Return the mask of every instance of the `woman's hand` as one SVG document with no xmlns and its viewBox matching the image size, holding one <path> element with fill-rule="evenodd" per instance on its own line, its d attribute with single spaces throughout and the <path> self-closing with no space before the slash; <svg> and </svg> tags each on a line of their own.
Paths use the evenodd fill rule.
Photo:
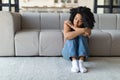
<svg viewBox="0 0 120 80">
<path fill-rule="evenodd" d="M 84 32 L 83 36 L 86 36 L 90 37 L 91 33 L 91 29 L 89 28 L 84 28 L 85 30 L 85 34 Z"/>
</svg>

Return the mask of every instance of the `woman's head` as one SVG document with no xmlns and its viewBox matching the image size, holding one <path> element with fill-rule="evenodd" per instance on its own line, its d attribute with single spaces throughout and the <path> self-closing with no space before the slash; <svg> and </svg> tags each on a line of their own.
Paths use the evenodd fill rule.
<svg viewBox="0 0 120 80">
<path fill-rule="evenodd" d="M 91 28 L 91 30 L 94 26 L 95 21 L 94 18 L 93 14 L 89 8 L 85 7 L 79 7 L 75 8 L 72 8 L 70 11 L 70 16 L 69 20 L 75 25 L 73 26 L 87 27 Z"/>
<path fill-rule="evenodd" d="M 82 19 L 82 15 L 78 13 L 77 13 L 74 18 L 73 21 L 74 26 L 77 27 L 82 25 L 83 24 Z"/>
</svg>

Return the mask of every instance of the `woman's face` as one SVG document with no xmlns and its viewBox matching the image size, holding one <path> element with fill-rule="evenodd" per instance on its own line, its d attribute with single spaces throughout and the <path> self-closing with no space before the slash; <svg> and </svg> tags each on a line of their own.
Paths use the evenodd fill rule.
<svg viewBox="0 0 120 80">
<path fill-rule="evenodd" d="M 81 24 L 82 26 L 83 21 L 82 23 L 82 18 L 81 14 L 79 14 L 77 13 L 74 18 L 73 23 L 75 27 L 80 27 Z"/>
</svg>

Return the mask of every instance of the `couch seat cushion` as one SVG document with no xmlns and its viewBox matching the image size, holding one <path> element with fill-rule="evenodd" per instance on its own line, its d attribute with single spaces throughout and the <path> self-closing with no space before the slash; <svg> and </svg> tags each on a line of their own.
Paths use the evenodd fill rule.
<svg viewBox="0 0 120 80">
<path fill-rule="evenodd" d="M 111 45 L 111 50 L 110 55 L 112 56 L 116 56 L 120 55 L 120 30 L 103 30 L 101 31 L 106 32 L 110 34 L 111 34 L 112 43 L 111 41 L 112 44 Z"/>
<path fill-rule="evenodd" d="M 15 38 L 15 44 L 16 56 L 38 56 L 38 44 L 39 30 L 29 30 L 25 29 L 27 30 L 22 30 L 16 33 Z"/>
<path fill-rule="evenodd" d="M 61 30 L 43 30 L 41 31 L 39 37 L 40 35 L 39 40 L 39 55 L 42 56 L 61 56 L 61 52 L 63 45 L 63 34 Z"/>
<path fill-rule="evenodd" d="M 92 30 L 92 32 L 89 42 L 90 51 L 90 55 L 94 56 L 92 55 L 97 56 L 109 56 L 110 55 L 111 43 L 112 45 L 111 41 L 111 37 L 110 34 L 106 32 L 102 32 L 101 30 Z"/>
</svg>

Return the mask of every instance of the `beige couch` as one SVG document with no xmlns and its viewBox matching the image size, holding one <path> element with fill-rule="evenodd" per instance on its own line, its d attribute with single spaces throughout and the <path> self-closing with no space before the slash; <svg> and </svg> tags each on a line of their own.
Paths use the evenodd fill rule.
<svg viewBox="0 0 120 80">
<path fill-rule="evenodd" d="M 61 56 L 61 51 L 64 44 L 63 43 L 64 36 L 63 35 L 63 24 L 64 20 L 69 19 L 69 13 L 16 13 L 4 12 L 0 12 L 0 56 Z M 93 56 L 120 56 L 120 14 L 94 14 L 96 22 L 94 29 L 92 30 L 92 34 L 90 38 L 89 45 L 90 51 L 91 51 L 90 55 Z"/>
</svg>

